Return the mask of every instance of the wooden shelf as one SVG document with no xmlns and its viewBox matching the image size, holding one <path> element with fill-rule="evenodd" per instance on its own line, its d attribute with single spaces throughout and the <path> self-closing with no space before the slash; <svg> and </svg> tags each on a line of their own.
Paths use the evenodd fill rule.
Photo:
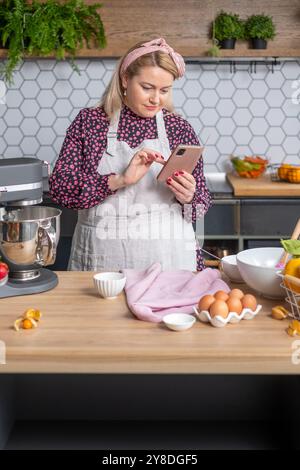
<svg viewBox="0 0 300 470">
<path fill-rule="evenodd" d="M 207 55 L 208 45 L 206 48 L 200 47 L 196 50 L 186 50 L 186 54 L 183 54 L 185 58 L 196 59 L 202 60 L 206 58 L 210 61 L 226 59 L 253 59 L 257 58 L 261 59 L 266 58 L 266 59 L 275 58 L 281 59 L 286 58 L 295 58 L 295 60 L 300 59 L 300 49 L 270 48 L 263 50 L 258 50 L 242 48 L 237 48 L 233 50 L 221 50 L 221 55 L 218 57 L 211 57 Z M 119 58 L 120 55 L 110 53 L 110 51 L 105 49 L 89 49 L 86 48 L 79 50 L 76 56 L 78 58 Z M 31 55 L 26 56 L 26 59 L 55 59 L 55 55 L 51 54 L 47 56 L 35 56 Z M 3 49 L 0 49 L 0 59 L 5 59 L 7 56 L 7 50 Z M 66 58 L 70 57 L 67 54 Z"/>
<path fill-rule="evenodd" d="M 300 27 L 299 0 L 274 0 L 263 6 L 261 0 L 239 0 L 209 0 L 205 1 L 185 0 L 138 0 L 106 0 L 99 12 L 104 25 L 108 45 L 103 49 L 83 49 L 78 52 L 78 58 L 117 58 L 121 56 L 133 45 L 140 41 L 147 41 L 156 37 L 164 37 L 173 48 L 187 58 L 198 58 L 207 57 L 207 52 L 211 46 L 210 34 L 212 22 L 220 10 L 232 11 L 244 19 L 253 14 L 265 13 L 271 16 L 276 26 L 276 38 L 268 43 L 268 49 L 262 50 L 249 49 L 248 41 L 237 41 L 236 50 L 222 50 L 221 54 L 222 58 L 241 57 L 245 58 L 266 57 L 282 57 L 300 58 Z M 0 49 L 0 58 L 6 58 L 6 52 Z M 94 4 L 98 0 L 85 0 L 89 4 Z M 52 54 L 47 58 L 55 58 Z"/>
</svg>

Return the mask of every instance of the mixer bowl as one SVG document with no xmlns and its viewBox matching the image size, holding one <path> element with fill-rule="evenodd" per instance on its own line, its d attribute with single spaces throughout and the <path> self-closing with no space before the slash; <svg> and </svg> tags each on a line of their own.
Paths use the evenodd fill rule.
<svg viewBox="0 0 300 470">
<path fill-rule="evenodd" d="M 57 246 L 60 234 L 60 219 L 61 211 L 57 208 L 38 206 L 28 206 L 23 208 L 6 211 L 0 213 L 0 255 L 5 262 L 9 265 L 11 273 L 28 271 L 53 264 L 55 262 Z"/>
</svg>

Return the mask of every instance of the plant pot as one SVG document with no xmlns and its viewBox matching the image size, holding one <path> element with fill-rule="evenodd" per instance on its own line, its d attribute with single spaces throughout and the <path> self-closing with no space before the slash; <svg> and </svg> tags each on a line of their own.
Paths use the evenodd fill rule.
<svg viewBox="0 0 300 470">
<path fill-rule="evenodd" d="M 229 38 L 221 41 L 219 41 L 219 47 L 222 49 L 233 49 L 235 48 L 235 44 L 236 40 L 235 38 Z"/>
<path fill-rule="evenodd" d="M 265 39 L 257 38 L 252 38 L 251 41 L 252 45 L 252 49 L 266 49 L 267 47 L 267 41 Z"/>
</svg>

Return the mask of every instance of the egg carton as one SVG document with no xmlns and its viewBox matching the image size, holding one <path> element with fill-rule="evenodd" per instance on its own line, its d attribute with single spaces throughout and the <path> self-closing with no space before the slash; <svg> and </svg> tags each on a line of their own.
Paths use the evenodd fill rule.
<svg viewBox="0 0 300 470">
<path fill-rule="evenodd" d="M 222 327 L 229 323 L 233 324 L 238 322 L 243 319 L 249 320 L 253 318 L 258 314 L 262 307 L 262 305 L 258 305 L 255 311 L 248 308 L 243 309 L 240 315 L 235 312 L 229 312 L 228 316 L 224 319 L 222 316 L 218 315 L 211 317 L 209 312 L 203 309 L 200 313 L 196 307 L 194 307 L 194 311 L 196 315 L 199 320 L 206 323 L 210 322 L 214 327 Z"/>
</svg>

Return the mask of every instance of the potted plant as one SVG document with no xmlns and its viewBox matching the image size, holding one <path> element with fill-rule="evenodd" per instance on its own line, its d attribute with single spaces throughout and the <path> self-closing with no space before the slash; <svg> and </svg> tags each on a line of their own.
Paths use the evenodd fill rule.
<svg viewBox="0 0 300 470">
<path fill-rule="evenodd" d="M 97 10 L 102 4 L 85 5 L 84 0 L 66 0 L 62 2 L 55 0 L 47 0 L 43 2 L 35 0 L 30 4 L 25 0 L 3 0 L 0 6 L 0 19 L 4 17 L 5 23 L 0 32 L 3 43 L 8 49 L 8 59 L 4 67 L 1 71 L 6 81 L 11 84 L 13 72 L 18 63 L 27 55 L 46 56 L 53 53 L 58 61 L 65 59 L 66 53 L 70 58 L 71 64 L 74 70 L 80 72 L 74 61 L 77 50 L 85 46 L 104 47 L 106 42 L 103 24 Z"/>
<path fill-rule="evenodd" d="M 262 14 L 260 15 L 253 15 L 248 18 L 245 24 L 245 38 L 251 40 L 253 49 L 266 49 L 267 45 L 267 40 L 275 38 L 276 32 L 275 26 L 271 17 L 267 15 Z"/>
<path fill-rule="evenodd" d="M 242 21 L 238 15 L 224 12 L 225 11 L 221 11 L 218 15 L 215 20 L 215 37 L 219 44 L 220 48 L 225 49 L 234 49 L 235 45 L 236 39 L 242 39 L 244 36 L 244 25 Z"/>
</svg>

